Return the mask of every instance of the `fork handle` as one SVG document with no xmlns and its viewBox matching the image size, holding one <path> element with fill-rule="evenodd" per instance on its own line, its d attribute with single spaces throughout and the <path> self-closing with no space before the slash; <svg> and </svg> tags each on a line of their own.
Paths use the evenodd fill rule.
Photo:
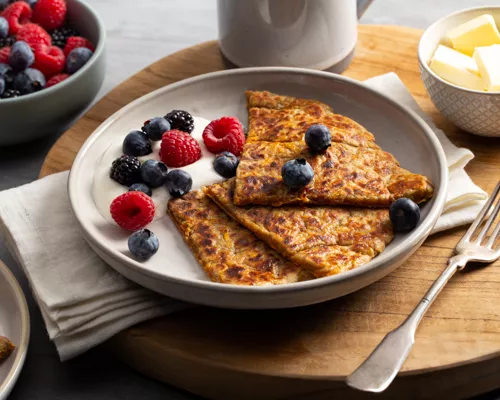
<svg viewBox="0 0 500 400">
<path fill-rule="evenodd" d="M 382 341 L 362 364 L 347 378 L 346 383 L 351 387 L 359 390 L 371 392 L 382 392 L 389 386 L 401 368 L 409 354 L 414 343 L 415 332 L 419 324 L 425 313 L 443 288 L 456 271 L 463 268 L 468 260 L 467 256 L 462 255 L 458 255 L 450 258 L 447 267 L 436 280 L 417 306 L 404 322 L 397 328 L 386 335 Z"/>
</svg>

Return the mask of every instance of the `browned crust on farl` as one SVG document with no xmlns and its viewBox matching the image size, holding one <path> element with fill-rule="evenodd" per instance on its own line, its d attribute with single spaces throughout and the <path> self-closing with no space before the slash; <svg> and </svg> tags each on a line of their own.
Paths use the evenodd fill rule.
<svg viewBox="0 0 500 400">
<path fill-rule="evenodd" d="M 433 194 L 433 185 L 427 177 L 412 173 L 401 167 L 398 162 L 391 154 L 381 150 L 375 142 L 372 134 L 359 124 L 344 116 L 334 113 L 330 107 L 318 101 L 301 99 L 264 92 L 246 91 L 249 113 L 249 129 L 247 141 L 244 147 L 237 173 L 234 201 L 236 205 L 247 205 L 251 204 L 279 206 L 284 205 L 348 205 L 368 207 L 387 207 L 395 200 L 402 197 L 407 197 L 418 203 L 428 200 Z M 281 176 L 281 168 L 288 161 L 300 157 L 305 158 L 311 165 L 316 173 L 313 181 L 303 189 L 295 190 L 285 186 Z M 332 134 L 332 146 L 321 155 L 310 153 L 303 139 L 307 128 L 314 123 L 321 123 L 327 126 Z"/>
<path fill-rule="evenodd" d="M 234 179 L 222 183 L 211 185 L 202 190 L 229 215 L 254 233 L 263 241 L 282 255 L 299 265 L 317 277 L 329 276 L 352 269 L 369 261 L 383 251 L 393 238 L 393 230 L 387 209 L 366 209 L 328 206 L 302 207 L 285 206 L 278 208 L 267 206 L 254 206 L 240 207 L 233 204 Z"/>
<path fill-rule="evenodd" d="M 232 219 L 202 192 L 198 190 L 189 193 L 181 198 L 170 200 L 168 204 L 168 213 L 181 233 L 185 241 L 191 249 L 195 257 L 212 281 L 216 282 L 243 285 L 265 285 L 291 283 L 313 278 L 310 274 L 297 265 L 287 260 L 273 250 L 260 240 L 250 231 Z"/>
</svg>

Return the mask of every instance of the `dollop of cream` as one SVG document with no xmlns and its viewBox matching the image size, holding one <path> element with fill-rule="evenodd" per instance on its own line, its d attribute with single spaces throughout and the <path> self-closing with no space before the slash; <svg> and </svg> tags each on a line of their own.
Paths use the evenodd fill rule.
<svg viewBox="0 0 500 400">
<path fill-rule="evenodd" d="M 112 162 L 123 154 L 122 149 L 122 141 L 129 132 L 125 132 L 123 136 L 118 140 L 110 144 L 104 153 L 95 169 L 92 189 L 94 201 L 101 215 L 109 222 L 114 223 L 110 211 L 110 206 L 113 200 L 118 196 L 128 191 L 128 187 L 122 185 L 110 178 L 110 171 Z M 202 137 L 203 131 L 210 121 L 206 119 L 198 117 L 194 117 L 194 129 L 191 135 L 200 145 L 202 152 L 201 158 L 196 162 L 192 164 L 181 168 L 190 174 L 193 180 L 193 185 L 192 190 L 200 189 L 204 186 L 213 184 L 218 182 L 222 182 L 224 178 L 217 174 L 213 168 L 213 162 L 215 155 L 209 152 L 204 145 Z M 166 216 L 167 206 L 170 196 L 166 188 L 164 186 L 153 189 L 152 198 L 156 207 L 155 216 L 154 220 L 158 220 Z M 153 153 L 139 158 L 142 162 L 149 159 L 160 160 L 159 153 L 161 141 L 152 142 Z M 137 128 L 130 128 L 131 131 Z M 176 168 L 169 168 L 171 170 Z"/>
</svg>

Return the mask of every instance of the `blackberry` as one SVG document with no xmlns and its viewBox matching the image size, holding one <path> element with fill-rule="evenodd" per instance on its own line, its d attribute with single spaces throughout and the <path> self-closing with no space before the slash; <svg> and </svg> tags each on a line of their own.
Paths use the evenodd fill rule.
<svg viewBox="0 0 500 400">
<path fill-rule="evenodd" d="M 80 36 L 79 32 L 72 28 L 68 27 L 62 27 L 64 28 L 60 28 L 56 29 L 51 33 L 52 45 L 59 47 L 63 49 L 65 46 L 68 38 L 72 36 Z"/>
<path fill-rule="evenodd" d="M 8 36 L 4 38 L 0 38 L 0 48 L 11 46 L 15 43 L 15 39 L 16 40 L 14 36 Z"/>
<path fill-rule="evenodd" d="M 110 176 L 112 179 L 125 186 L 129 186 L 135 183 L 141 182 L 141 172 L 140 174 L 141 165 L 140 161 L 135 157 L 126 155 L 122 155 L 121 157 L 114 160 L 111 167 Z"/>
<path fill-rule="evenodd" d="M 0 97 L 3 99 L 13 98 L 16 97 L 21 96 L 21 92 L 17 90 L 11 89 L 6 89 L 2 96 Z"/>
<path fill-rule="evenodd" d="M 164 116 L 165 119 L 170 123 L 171 129 L 175 129 L 190 133 L 194 130 L 194 120 L 191 114 L 186 111 L 182 110 L 173 110 Z"/>
</svg>

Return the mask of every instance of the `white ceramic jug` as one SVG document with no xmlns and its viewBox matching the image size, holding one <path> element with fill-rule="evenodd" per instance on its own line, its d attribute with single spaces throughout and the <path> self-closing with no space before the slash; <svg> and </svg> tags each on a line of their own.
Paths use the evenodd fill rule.
<svg viewBox="0 0 500 400">
<path fill-rule="evenodd" d="M 222 54 L 231 64 L 241 67 L 268 66 L 292 66 L 341 72 L 348 66 L 352 58 L 357 39 L 357 21 L 373 0 L 222 0 L 218 0 L 219 43 Z"/>
</svg>

